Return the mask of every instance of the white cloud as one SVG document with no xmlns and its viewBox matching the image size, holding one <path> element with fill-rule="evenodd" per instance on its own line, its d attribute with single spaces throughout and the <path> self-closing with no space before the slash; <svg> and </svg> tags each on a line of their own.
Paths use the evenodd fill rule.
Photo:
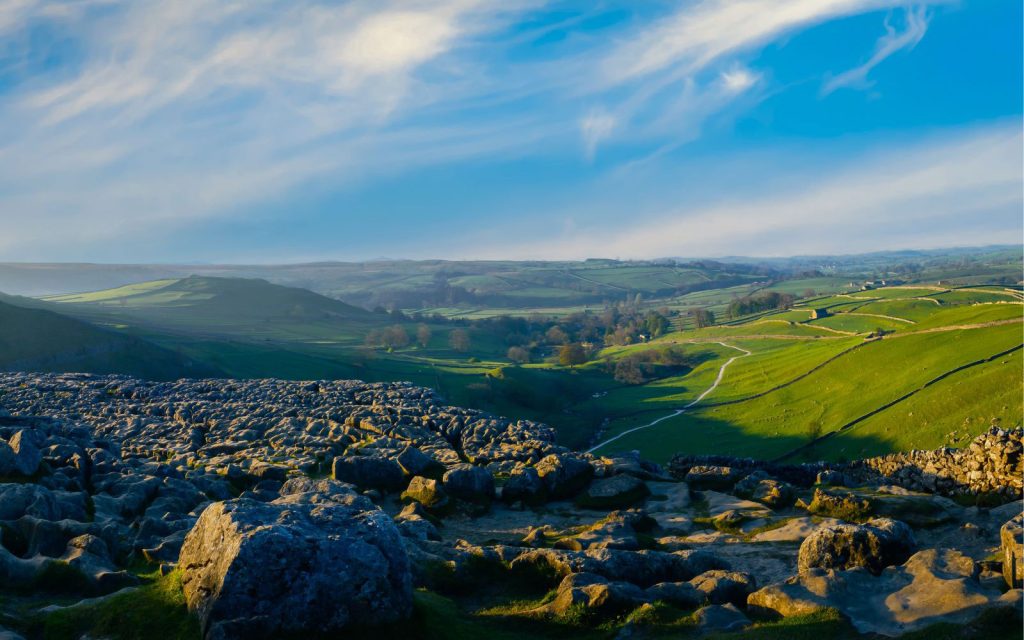
<svg viewBox="0 0 1024 640">
<path fill-rule="evenodd" d="M 1016 122 L 880 150 L 860 157 L 855 164 L 818 176 L 797 172 L 805 187 L 783 191 L 746 191 L 739 175 L 735 183 L 722 186 L 719 198 L 685 207 L 643 211 L 636 210 L 612 223 L 527 245 L 501 245 L 479 256 L 488 258 L 517 257 L 571 259 L 594 257 L 648 258 L 661 256 L 788 255 L 803 253 L 848 253 L 885 248 L 1006 242 L 1021 235 L 1022 133 Z M 774 180 L 792 183 L 794 177 L 781 172 Z"/>
<path fill-rule="evenodd" d="M 593 159 L 598 144 L 611 135 L 617 122 L 615 117 L 603 111 L 593 111 L 580 121 L 580 128 L 584 143 L 585 150 L 585 154 L 588 160 Z"/>
<path fill-rule="evenodd" d="M 891 23 L 892 15 L 887 15 L 884 24 L 886 34 L 879 39 L 874 53 L 868 61 L 861 65 L 838 75 L 826 82 L 822 89 L 822 94 L 827 95 L 842 87 L 862 88 L 868 86 L 867 76 L 869 72 L 886 59 L 900 50 L 913 49 L 921 40 L 927 31 L 929 20 L 924 5 L 905 10 L 905 28 L 901 33 Z"/>
<path fill-rule="evenodd" d="M 703 0 L 695 4 L 683 4 L 675 12 L 628 38 L 606 56 L 600 82 L 617 84 L 664 71 L 675 73 L 691 74 L 728 54 L 739 52 L 770 41 L 787 32 L 833 19 L 906 4 L 906 0 Z M 939 4 L 947 0 L 931 0 L 930 4 Z"/>
<path fill-rule="evenodd" d="M 749 69 L 735 65 L 734 67 L 721 73 L 721 80 L 727 90 L 734 93 L 741 93 L 749 89 L 760 80 L 760 76 Z"/>
</svg>

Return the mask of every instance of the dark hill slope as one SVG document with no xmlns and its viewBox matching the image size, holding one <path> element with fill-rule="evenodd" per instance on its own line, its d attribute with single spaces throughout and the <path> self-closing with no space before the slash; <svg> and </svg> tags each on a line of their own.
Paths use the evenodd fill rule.
<svg viewBox="0 0 1024 640">
<path fill-rule="evenodd" d="M 46 310 L 20 307 L 0 301 L 0 370 L 13 371 L 115 373 L 165 380 L 187 377 L 217 376 L 221 373 L 212 367 L 195 363 L 171 350 L 165 349 L 138 338 L 124 335 Z"/>
</svg>

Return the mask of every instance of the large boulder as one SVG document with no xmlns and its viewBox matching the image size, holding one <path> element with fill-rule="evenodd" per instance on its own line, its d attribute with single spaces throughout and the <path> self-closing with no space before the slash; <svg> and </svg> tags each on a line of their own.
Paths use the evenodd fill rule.
<svg viewBox="0 0 1024 640">
<path fill-rule="evenodd" d="M 801 574 L 813 568 L 832 569 L 845 569 L 862 566 L 877 575 L 885 567 L 904 562 L 915 549 L 916 544 L 912 531 L 905 523 L 889 519 L 881 518 L 870 521 L 863 526 L 843 523 L 819 527 L 804 540 L 800 547 L 798 557 L 798 569 Z"/>
<path fill-rule="evenodd" d="M 1024 513 L 1019 513 L 1015 517 L 1005 523 L 1000 530 L 1001 545 L 1003 557 L 1003 574 L 1007 584 L 1011 588 L 1020 588 L 1024 579 Z"/>
<path fill-rule="evenodd" d="M 537 462 L 535 467 L 548 495 L 551 499 L 564 499 L 574 496 L 587 487 L 594 473 L 594 467 L 587 461 L 572 455 L 551 454 Z"/>
<path fill-rule="evenodd" d="M 60 519 L 62 511 L 56 495 L 48 489 L 39 485 L 24 483 L 5 483 L 0 485 L 0 520 L 14 520 L 26 515 L 45 520 L 56 520 Z"/>
<path fill-rule="evenodd" d="M 347 486 L 330 480 L 315 482 L 305 479 L 284 484 L 281 497 L 269 503 L 240 499 L 215 503 L 206 508 L 184 542 L 179 559 L 185 597 L 190 610 L 198 615 L 205 637 L 228 640 L 236 638 L 271 638 L 300 633 L 323 634 L 338 633 L 347 628 L 395 622 L 410 615 L 412 608 L 412 584 L 408 558 L 399 532 L 389 517 Z"/>
<path fill-rule="evenodd" d="M 333 476 L 335 480 L 351 483 L 361 488 L 389 491 L 400 491 L 405 487 L 407 480 L 401 466 L 393 460 L 376 456 L 348 456 L 335 458 L 332 467 Z"/>
</svg>

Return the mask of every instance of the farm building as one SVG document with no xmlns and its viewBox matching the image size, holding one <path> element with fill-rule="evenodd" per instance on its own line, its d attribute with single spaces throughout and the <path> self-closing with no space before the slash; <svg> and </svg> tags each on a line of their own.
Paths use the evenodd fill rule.
<svg viewBox="0 0 1024 640">
<path fill-rule="evenodd" d="M 811 320 L 818 319 L 828 316 L 829 314 L 828 310 L 823 308 L 816 309 L 811 309 Z"/>
</svg>

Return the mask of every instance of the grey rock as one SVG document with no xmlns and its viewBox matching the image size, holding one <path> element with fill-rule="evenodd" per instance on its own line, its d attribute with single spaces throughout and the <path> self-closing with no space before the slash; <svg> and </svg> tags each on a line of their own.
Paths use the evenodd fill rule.
<svg viewBox="0 0 1024 640">
<path fill-rule="evenodd" d="M 190 609 L 198 615 L 207 638 L 271 638 L 290 633 L 337 633 L 353 626 L 384 624 L 406 618 L 412 611 L 411 575 L 404 545 L 393 521 L 348 487 L 334 483 L 322 491 L 287 493 L 271 503 L 242 500 L 215 503 L 206 508 L 185 541 L 179 561 L 186 600 Z"/>
<path fill-rule="evenodd" d="M 450 469 L 443 475 L 443 488 L 451 496 L 460 500 L 478 504 L 489 504 L 495 495 L 495 488 L 493 476 L 485 469 L 469 464 L 461 464 Z"/>
<path fill-rule="evenodd" d="M 577 497 L 576 501 L 578 506 L 593 509 L 619 509 L 635 505 L 651 494 L 644 481 L 633 475 L 620 474 L 607 478 L 594 480 L 586 490 Z"/>
<path fill-rule="evenodd" d="M 697 611 L 695 618 L 698 627 L 703 633 L 718 632 L 733 632 L 742 630 L 751 624 L 750 620 L 738 609 L 732 603 L 723 605 L 710 605 Z"/>
<path fill-rule="evenodd" d="M 350 456 L 334 458 L 332 471 L 334 479 L 354 484 L 360 488 L 377 489 L 388 491 L 400 491 L 405 487 L 406 481 L 405 475 L 397 462 L 382 457 L 372 456 Z"/>
<path fill-rule="evenodd" d="M 593 466 L 587 461 L 572 455 L 551 454 L 538 462 L 535 467 L 548 495 L 551 499 L 562 499 L 572 497 L 587 487 L 594 473 Z"/>
<path fill-rule="evenodd" d="M 912 531 L 905 523 L 883 518 L 871 520 L 864 525 L 840 524 L 822 526 L 810 534 L 801 544 L 798 556 L 798 572 L 803 573 L 813 568 L 834 569 L 844 569 L 861 566 L 878 575 L 884 567 L 904 562 L 915 549 L 916 543 Z"/>
</svg>

